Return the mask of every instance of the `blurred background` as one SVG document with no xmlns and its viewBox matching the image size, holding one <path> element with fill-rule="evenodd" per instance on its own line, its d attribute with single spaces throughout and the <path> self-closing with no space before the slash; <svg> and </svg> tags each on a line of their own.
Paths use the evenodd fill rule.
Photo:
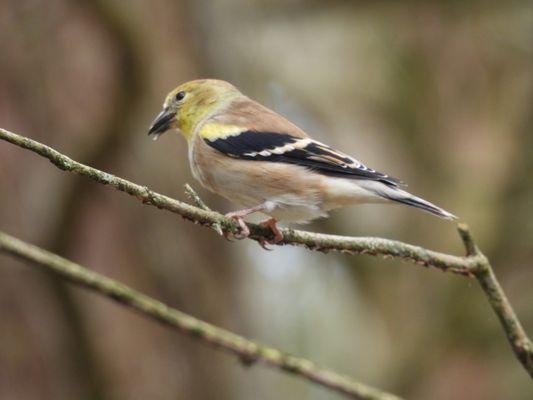
<svg viewBox="0 0 533 400">
<path fill-rule="evenodd" d="M 533 152 L 533 2 L 484 2 L 307 1 L 295 0 L 144 1 L 2 0 L 0 4 L 0 126 L 51 145 L 73 158 L 184 201 L 183 185 L 189 181 L 211 207 L 227 213 L 232 205 L 202 189 L 189 172 L 185 142 L 176 135 L 166 135 L 154 144 L 145 133 L 168 91 L 184 81 L 205 76 L 229 80 L 247 94 L 290 118 L 317 138 L 347 151 L 372 167 L 406 180 L 411 190 L 458 215 L 471 226 L 481 248 L 488 255 L 528 333 L 533 334 Z M 251 241 L 228 243 L 214 233 L 80 177 L 60 172 L 44 159 L 0 141 L 0 230 L 58 253 L 209 322 L 317 362 L 372 385 L 412 399 L 533 399 L 531 380 L 515 358 L 485 297 L 474 281 L 396 261 L 359 256 L 326 255 L 286 246 L 267 253 Z M 294 377 L 259 367 L 245 368 L 236 360 L 100 298 L 4 256 L 0 258 L 0 399 L 336 399 L 341 397 Z M 371 205 L 341 210 L 305 229 L 331 233 L 392 238 L 451 253 L 464 254 L 454 225 L 409 208 Z"/>
</svg>

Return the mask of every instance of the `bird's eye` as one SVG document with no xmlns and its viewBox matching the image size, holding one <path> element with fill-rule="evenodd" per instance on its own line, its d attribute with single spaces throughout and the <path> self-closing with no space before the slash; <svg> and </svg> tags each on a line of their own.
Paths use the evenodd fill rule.
<svg viewBox="0 0 533 400">
<path fill-rule="evenodd" d="M 181 91 L 176 94 L 175 99 L 176 101 L 180 101 L 184 98 L 186 93 L 183 91 Z"/>
</svg>

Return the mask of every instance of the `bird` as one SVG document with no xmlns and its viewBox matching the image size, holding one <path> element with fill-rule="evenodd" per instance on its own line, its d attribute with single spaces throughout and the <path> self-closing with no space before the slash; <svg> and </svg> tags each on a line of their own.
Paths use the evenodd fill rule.
<svg viewBox="0 0 533 400">
<path fill-rule="evenodd" d="M 173 89 L 165 98 L 162 109 L 149 128 L 148 133 L 154 140 L 167 131 L 176 131 L 182 134 L 188 145 L 188 160 L 193 176 L 207 189 L 222 196 L 242 208 L 225 215 L 236 220 L 240 228 L 239 237 L 246 237 L 251 233 L 243 218 L 258 212 L 270 217 L 261 223 L 272 230 L 274 244 L 284 239 L 277 222 L 305 223 L 320 217 L 326 217 L 330 211 L 345 206 L 369 203 L 398 203 L 410 206 L 448 220 L 456 219 L 453 214 L 404 190 L 400 180 L 368 167 L 356 159 L 326 144 L 314 139 L 286 118 L 246 96 L 231 83 L 216 79 L 199 79 L 186 82 Z"/>
</svg>

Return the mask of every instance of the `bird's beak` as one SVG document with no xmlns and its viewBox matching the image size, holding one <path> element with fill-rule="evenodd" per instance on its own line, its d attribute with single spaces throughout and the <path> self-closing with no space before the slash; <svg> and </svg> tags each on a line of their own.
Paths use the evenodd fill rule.
<svg viewBox="0 0 533 400">
<path fill-rule="evenodd" d="M 170 111 L 167 107 L 159 113 L 153 122 L 148 132 L 148 135 L 153 137 L 155 141 L 159 136 L 165 132 L 170 129 L 170 124 L 176 115 L 174 111 Z"/>
</svg>

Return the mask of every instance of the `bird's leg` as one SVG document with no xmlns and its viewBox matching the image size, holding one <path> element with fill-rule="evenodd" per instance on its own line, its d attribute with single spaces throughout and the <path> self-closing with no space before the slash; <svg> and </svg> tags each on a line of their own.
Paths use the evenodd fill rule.
<svg viewBox="0 0 533 400">
<path fill-rule="evenodd" d="M 250 231 L 243 218 L 248 215 L 265 209 L 265 204 L 260 204 L 260 205 L 250 208 L 240 210 L 232 212 L 225 214 L 226 217 L 236 220 L 239 225 L 241 231 L 239 235 L 232 235 L 237 238 L 242 239 L 248 237 L 250 233 Z M 228 239 L 230 234 L 226 233 L 223 235 Z"/>
<path fill-rule="evenodd" d="M 267 220 L 262 222 L 261 221 L 261 225 L 270 228 L 274 236 L 274 240 L 273 240 L 272 244 L 274 244 L 278 243 L 283 240 L 283 236 L 277 225 L 277 221 L 275 218 L 271 218 Z"/>
</svg>

